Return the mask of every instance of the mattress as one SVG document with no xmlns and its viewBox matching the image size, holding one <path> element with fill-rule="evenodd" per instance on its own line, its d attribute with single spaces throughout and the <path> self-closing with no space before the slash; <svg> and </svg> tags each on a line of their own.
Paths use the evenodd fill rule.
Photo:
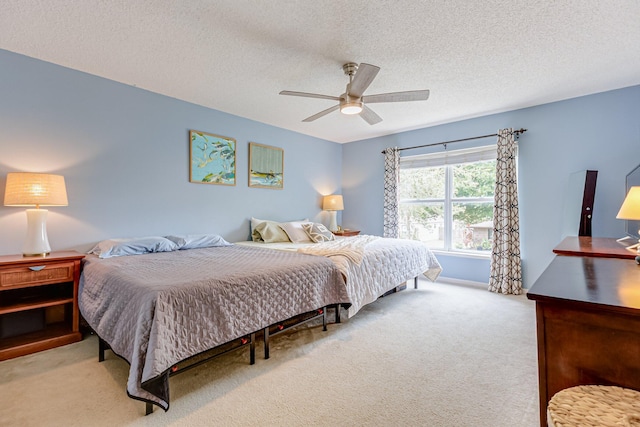
<svg viewBox="0 0 640 427">
<path fill-rule="evenodd" d="M 405 282 L 421 275 L 432 281 L 436 280 L 442 269 L 434 254 L 426 244 L 414 240 L 385 238 L 373 236 L 361 235 L 362 236 L 347 237 L 339 240 L 353 242 L 355 247 L 362 247 L 361 262 L 353 262 L 350 256 L 343 254 L 339 243 L 335 251 L 327 250 L 321 250 L 325 247 L 335 247 L 332 242 L 320 243 L 294 243 L 290 242 L 274 243 L 251 242 L 251 241 L 236 242 L 236 245 L 273 249 L 286 252 L 303 251 L 307 253 L 314 253 L 309 248 L 318 248 L 319 253 L 334 262 L 344 277 L 350 305 L 347 311 L 348 316 L 352 317 L 364 306 L 374 301 L 381 295 Z"/>
</svg>

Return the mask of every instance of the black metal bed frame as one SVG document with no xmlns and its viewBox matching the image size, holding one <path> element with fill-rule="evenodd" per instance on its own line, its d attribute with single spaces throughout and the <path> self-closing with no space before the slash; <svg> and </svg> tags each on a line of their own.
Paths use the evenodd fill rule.
<svg viewBox="0 0 640 427">
<path fill-rule="evenodd" d="M 184 372 L 201 365 L 215 358 L 248 345 L 250 350 L 249 353 L 250 365 L 255 364 L 255 332 L 251 333 L 192 356 L 177 363 L 162 375 L 168 378 L 177 374 Z M 105 359 L 105 351 L 111 349 L 108 343 L 98 336 L 99 343 L 98 354 L 98 361 L 102 363 Z M 135 399 L 145 402 L 145 415 L 150 415 L 153 411 L 153 406 L 158 404 L 141 398 L 130 396 Z M 203 358 L 204 354 L 224 347 L 228 347 L 221 351 Z M 126 361 L 126 359 L 112 351 L 113 353 Z"/>
<path fill-rule="evenodd" d="M 184 372 L 201 365 L 215 358 L 248 345 L 249 347 L 249 353 L 250 365 L 255 364 L 255 353 L 256 331 L 241 337 L 233 340 L 192 356 L 179 362 L 162 375 L 169 377 Z M 323 318 L 323 331 L 327 331 L 327 321 L 326 314 L 327 306 L 313 311 L 301 314 L 277 323 L 268 326 L 262 329 L 264 336 L 264 358 L 269 360 L 269 337 L 274 336 L 296 326 L 306 323 L 319 318 Z M 124 358 L 113 351 L 107 342 L 98 335 L 98 361 L 102 363 L 105 359 L 105 351 L 111 349 L 113 353 L 119 357 Z M 145 415 L 150 415 L 153 411 L 153 405 L 157 405 L 157 403 L 136 397 L 130 396 L 137 400 L 145 401 Z M 228 347 L 223 350 L 207 356 L 203 357 L 204 354 L 224 347 Z M 336 312 L 336 317 L 339 318 L 339 310 L 337 307 Z"/>
<path fill-rule="evenodd" d="M 341 323 L 341 319 L 340 310 L 341 307 L 347 307 L 351 304 L 335 304 L 328 307 L 335 308 L 335 323 Z M 406 288 L 406 283 L 396 287 L 380 296 L 383 297 L 402 290 Z M 418 289 L 418 275 L 414 279 L 414 289 Z"/>
<path fill-rule="evenodd" d="M 291 328 L 295 327 L 322 317 L 323 321 L 323 331 L 327 331 L 327 321 L 326 312 L 327 306 L 314 311 L 302 314 L 278 323 L 268 326 L 263 329 L 264 343 L 264 359 L 269 359 L 270 356 L 269 351 L 269 338 L 286 331 Z M 337 316 L 339 316 L 339 306 L 336 309 Z M 302 321 L 297 319 L 302 318 Z M 312 316 L 311 313 L 315 313 Z"/>
<path fill-rule="evenodd" d="M 217 357 L 236 350 L 245 346 L 249 346 L 249 353 L 250 365 L 255 364 L 255 354 L 256 332 L 254 332 L 235 339 L 190 357 L 184 360 L 179 362 L 162 375 L 169 377 L 189 370 L 207 362 Z M 341 323 L 340 309 L 344 306 L 346 307 L 350 304 L 335 304 L 304 313 L 274 324 L 268 326 L 262 329 L 264 340 L 264 359 L 270 359 L 270 338 L 287 330 L 319 318 L 323 318 L 323 331 L 327 331 L 327 308 L 331 307 L 335 309 L 335 323 Z M 105 359 L 105 351 L 111 349 L 108 343 L 98 335 L 99 344 L 98 353 L 98 361 L 102 363 Z M 157 403 L 136 397 L 129 396 L 145 402 L 145 415 L 150 415 L 153 411 L 153 405 L 157 405 Z M 385 296 L 403 289 L 405 286 L 397 286 L 381 296 Z M 205 353 L 211 352 L 223 347 L 228 347 L 221 351 L 211 355 L 201 358 Z M 418 289 L 418 277 L 414 277 L 414 289 Z M 114 352 L 117 356 L 122 358 L 126 361 L 123 357 Z M 195 359 L 199 359 L 190 363 L 188 363 Z M 185 363 L 185 366 L 178 366 Z M 238 345 L 233 345 L 236 341 Z"/>
</svg>

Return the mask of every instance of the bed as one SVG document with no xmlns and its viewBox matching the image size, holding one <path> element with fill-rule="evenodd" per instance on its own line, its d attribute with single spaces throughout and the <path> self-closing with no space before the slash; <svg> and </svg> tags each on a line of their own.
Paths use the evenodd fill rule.
<svg viewBox="0 0 640 427">
<path fill-rule="evenodd" d="M 375 236 L 362 235 L 321 242 L 272 242 L 248 241 L 236 242 L 237 245 L 323 256 L 333 261 L 345 279 L 346 291 L 348 295 L 347 312 L 348 317 L 352 317 L 364 306 L 374 301 L 382 295 L 421 275 L 432 281 L 436 280 L 442 269 L 433 252 L 422 242 L 404 239 L 383 238 Z"/>
<path fill-rule="evenodd" d="M 169 376 L 178 364 L 215 348 L 240 339 L 245 345 L 247 336 L 252 346 L 256 331 L 264 333 L 265 357 L 268 357 L 268 337 L 282 328 L 285 321 L 314 312 L 322 313 L 326 328 L 326 307 L 336 307 L 337 322 L 341 306 L 347 307 L 348 317 L 353 316 L 364 306 L 395 287 L 422 274 L 434 281 L 441 271 L 439 263 L 427 246 L 419 242 L 370 236 L 359 236 L 321 243 L 289 243 L 241 242 L 232 245 L 218 236 L 198 235 L 109 240 L 99 243 L 84 260 L 79 289 L 79 306 L 83 317 L 100 338 L 100 361 L 107 346 L 130 364 L 127 391 L 129 397 L 147 402 L 147 413 L 152 412 L 152 404 L 169 410 Z"/>
<path fill-rule="evenodd" d="M 180 362 L 220 345 L 254 333 L 286 319 L 324 307 L 349 301 L 343 277 L 336 265 L 326 258 L 297 253 L 234 245 L 226 243 L 219 246 L 184 249 L 174 246 L 159 248 L 146 245 L 143 249 L 104 258 L 94 254 L 86 256 L 80 281 L 79 304 L 82 315 L 89 325 L 112 350 L 130 364 L 126 391 L 130 397 L 147 402 L 147 414 L 154 404 L 168 411 L 169 405 L 168 373 Z"/>
</svg>

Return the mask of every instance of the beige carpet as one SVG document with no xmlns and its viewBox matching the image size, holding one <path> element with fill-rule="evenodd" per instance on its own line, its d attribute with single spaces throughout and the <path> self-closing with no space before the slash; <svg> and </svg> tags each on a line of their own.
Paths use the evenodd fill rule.
<svg viewBox="0 0 640 427">
<path fill-rule="evenodd" d="M 365 308 L 354 317 L 323 332 L 321 326 L 309 325 L 272 338 L 271 359 L 263 360 L 259 344 L 257 364 L 250 367 L 246 350 L 230 353 L 171 379 L 171 409 L 166 413 L 156 408 L 150 416 L 144 416 L 144 404 L 127 398 L 125 388 L 128 365 L 109 351 L 105 362 L 97 363 L 97 340 L 92 336 L 79 343 L 0 363 L 0 426 L 330 426 L 538 426 L 537 375 L 534 304 L 522 296 L 497 295 L 480 288 L 420 281 L 420 290 L 410 289 L 381 299 Z"/>
</svg>

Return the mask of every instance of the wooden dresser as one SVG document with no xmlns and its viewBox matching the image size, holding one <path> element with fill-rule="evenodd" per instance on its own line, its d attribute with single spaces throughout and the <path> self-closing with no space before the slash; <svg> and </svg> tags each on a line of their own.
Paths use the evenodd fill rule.
<svg viewBox="0 0 640 427">
<path fill-rule="evenodd" d="M 639 254 L 635 251 L 631 250 L 627 250 L 625 246 L 630 243 L 621 243 L 612 238 L 599 238 L 583 236 L 578 237 L 570 236 L 565 238 L 562 242 L 553 249 L 553 252 L 559 255 L 611 258 L 633 259 Z"/>
<path fill-rule="evenodd" d="M 52 252 L 48 257 L 24 257 L 20 255 L 0 256 L 0 361 L 82 340 L 79 328 L 78 291 L 81 261 L 85 256 L 75 251 Z"/>
<path fill-rule="evenodd" d="M 559 254 L 573 256 L 557 256 L 526 294 L 528 298 L 536 302 L 540 413 L 540 424 L 546 427 L 546 409 L 549 399 L 559 390 L 578 385 L 615 385 L 640 390 L 640 266 L 633 261 L 634 253 L 627 254 L 627 250 L 613 239 L 579 238 L 567 238 L 553 251 Z"/>
</svg>

